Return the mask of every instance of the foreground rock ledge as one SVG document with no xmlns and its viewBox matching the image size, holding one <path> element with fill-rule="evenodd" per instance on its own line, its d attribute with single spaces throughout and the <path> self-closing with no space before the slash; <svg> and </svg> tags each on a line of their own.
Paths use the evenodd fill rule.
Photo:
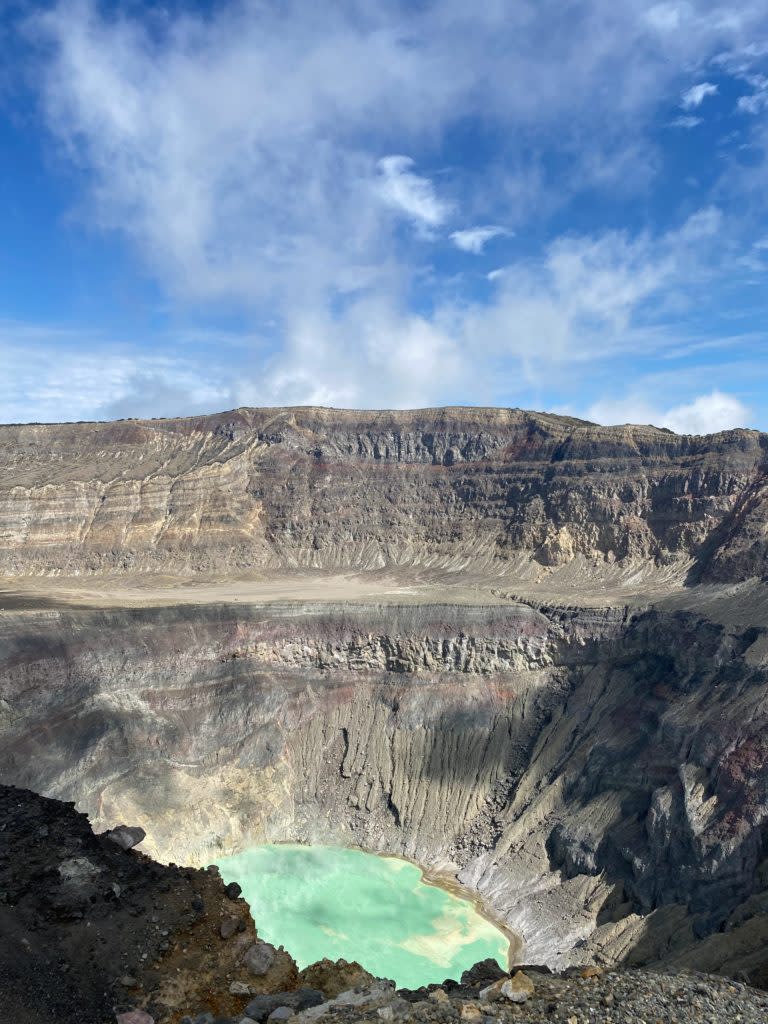
<svg viewBox="0 0 768 1024">
<path fill-rule="evenodd" d="M 391 983 L 374 979 L 355 964 L 323 962 L 299 972 L 290 954 L 259 940 L 246 902 L 222 883 L 216 869 L 199 870 L 157 864 L 141 853 L 91 831 L 86 815 L 76 813 L 72 804 L 48 799 L 14 787 L 0 787 L 0 1003 L 3 1019 L 21 1024 L 177 1024 L 184 1019 L 202 1024 L 235 1024 L 244 1020 L 469 1020 L 547 1020 L 579 1024 L 583 1021 L 735 1019 L 745 1024 L 762 1024 L 768 1016 L 768 995 L 728 979 L 632 971 L 606 973 L 590 967 L 560 978 L 536 967 L 515 971 L 509 981 L 492 962 L 477 965 L 460 979 L 417 991 L 396 991 Z M 258 1016 L 245 1017 L 246 1008 Z"/>
</svg>

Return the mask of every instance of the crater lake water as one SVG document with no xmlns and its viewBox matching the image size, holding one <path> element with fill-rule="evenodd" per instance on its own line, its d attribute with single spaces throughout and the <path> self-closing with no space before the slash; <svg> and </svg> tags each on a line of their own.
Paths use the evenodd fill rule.
<svg viewBox="0 0 768 1024">
<path fill-rule="evenodd" d="M 401 987 L 415 988 L 455 977 L 478 961 L 492 957 L 506 968 L 509 943 L 507 937 L 477 911 L 473 903 L 423 881 L 420 869 L 406 861 L 339 847 L 277 844 L 256 847 L 217 861 L 224 882 L 238 881 L 249 904 L 261 939 L 286 948 L 301 968 L 325 957 L 358 962 L 374 975 L 393 979 Z"/>
</svg>

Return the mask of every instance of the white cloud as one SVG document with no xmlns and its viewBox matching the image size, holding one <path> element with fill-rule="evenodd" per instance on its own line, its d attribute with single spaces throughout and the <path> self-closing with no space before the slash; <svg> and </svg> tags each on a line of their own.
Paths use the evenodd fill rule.
<svg viewBox="0 0 768 1024">
<path fill-rule="evenodd" d="M 681 107 L 686 110 L 698 108 L 703 102 L 706 97 L 717 94 L 718 90 L 718 86 L 712 83 L 704 82 L 695 85 L 682 94 L 681 101 Z"/>
<path fill-rule="evenodd" d="M 379 175 L 378 192 L 385 204 L 407 216 L 417 227 L 430 229 L 440 226 L 449 216 L 452 208 L 451 204 L 437 198 L 432 181 L 414 173 L 411 169 L 415 162 L 409 157 L 400 155 L 391 155 L 378 160 Z"/>
<path fill-rule="evenodd" d="M 486 243 L 494 238 L 511 233 L 502 227 L 489 225 L 455 231 L 450 236 L 456 247 L 463 251 L 474 254 L 480 254 Z"/>
<path fill-rule="evenodd" d="M 649 8 L 646 14 L 647 21 L 653 28 L 662 33 L 676 32 L 679 28 L 680 24 L 686 13 L 684 5 L 676 5 L 672 3 L 661 3 Z"/>
<path fill-rule="evenodd" d="M 191 402 L 206 403 L 208 378 L 215 403 L 313 401 L 360 405 L 516 400 L 558 375 L 572 387 L 580 367 L 596 367 L 642 345 L 661 346 L 677 332 L 659 328 L 655 307 L 674 301 L 701 269 L 717 226 L 717 213 L 704 211 L 679 230 L 656 236 L 615 232 L 553 239 L 537 257 L 493 271 L 493 297 L 486 303 L 419 290 L 428 273 L 423 247 L 397 225 L 404 216 L 422 237 L 445 230 L 454 211 L 476 227 L 453 233 L 453 244 L 481 250 L 495 224 L 545 223 L 545 217 L 579 189 L 647 189 L 660 165 L 646 134 L 662 103 L 676 97 L 682 71 L 704 66 L 712 51 L 744 47 L 764 15 L 745 12 L 740 24 L 718 21 L 706 0 L 648 6 L 636 0 L 592 0 L 563 10 L 554 0 L 514 5 L 498 2 L 470 7 L 462 0 L 418 4 L 329 1 L 318 13 L 297 1 L 216 3 L 207 17 L 162 13 L 133 16 L 141 5 L 121 5 L 119 16 L 94 0 L 62 0 L 31 20 L 30 32 L 44 55 L 38 68 L 47 126 L 85 185 L 80 216 L 93 226 L 126 236 L 169 296 L 171 310 L 213 302 L 274 324 L 272 359 L 216 371 L 181 359 L 174 364 Z M 104 399 L 114 409 L 172 404 L 173 369 L 139 361 L 131 386 L 116 353 Z M 478 116 L 498 145 L 492 167 L 477 159 L 457 168 L 444 162 L 442 147 L 447 134 Z M 66 387 L 55 401 L 34 390 L 34 409 L 105 408 L 84 375 L 80 404 Z M 414 314 L 407 298 L 417 292 L 427 313 Z"/>
<path fill-rule="evenodd" d="M 706 3 L 660 4 L 650 10 L 634 0 L 592 0 L 563 14 L 553 1 L 511 9 L 503 2 L 470 9 L 459 0 L 411 5 L 329 2 L 317 16 L 296 0 L 278 4 L 224 2 L 207 15 L 155 13 L 128 5 L 114 18 L 93 0 L 62 0 L 29 21 L 31 35 L 46 55 L 39 68 L 48 126 L 89 186 L 80 215 L 131 239 L 156 276 L 179 299 L 295 303 L 297 293 L 317 299 L 332 289 L 346 290 L 364 267 L 364 288 L 386 287 L 413 270 L 386 212 L 394 207 L 430 232 L 446 222 L 450 206 L 404 157 L 389 156 L 376 170 L 381 153 L 406 152 L 423 164 L 451 128 L 479 115 L 499 143 L 504 176 L 496 169 L 443 168 L 443 191 L 468 210 L 493 205 L 493 219 L 533 217 L 583 187 L 647 189 L 659 165 L 643 131 L 685 67 L 701 65 L 714 48 L 735 50 L 747 44 L 762 16 L 757 12 L 732 25 L 709 15 Z M 571 173 L 552 180 L 537 157 L 514 142 L 526 132 L 566 155 Z M 622 88 L 605 88 L 618 75 Z"/>
<path fill-rule="evenodd" d="M 677 234 L 681 241 L 690 242 L 714 237 L 720 231 L 723 221 L 722 211 L 718 207 L 712 206 L 707 206 L 693 213 L 684 223 Z"/>
<path fill-rule="evenodd" d="M 689 402 L 666 409 L 660 409 L 642 397 L 629 397 L 618 400 L 604 400 L 594 403 L 587 412 L 587 418 L 606 425 L 623 424 L 650 424 L 661 427 L 666 427 L 679 434 L 706 434 L 748 425 L 750 421 L 750 412 L 747 406 L 734 396 L 714 390 L 708 394 L 699 396 Z"/>
<path fill-rule="evenodd" d="M 692 116 L 679 116 L 669 123 L 673 127 L 678 127 L 686 129 L 691 129 L 703 123 L 703 118 Z"/>
<path fill-rule="evenodd" d="M 757 115 L 768 109 L 768 87 L 765 87 L 751 94 L 739 97 L 737 104 L 737 109 L 744 114 Z"/>
<path fill-rule="evenodd" d="M 188 357 L 149 355 L 135 345 L 120 344 L 84 331 L 6 322 L 0 325 L 0 361 L 6 370 L 0 379 L 0 422 L 12 422 L 108 419 L 128 416 L 183 415 L 214 411 L 233 406 L 233 387 L 223 374 Z"/>
</svg>

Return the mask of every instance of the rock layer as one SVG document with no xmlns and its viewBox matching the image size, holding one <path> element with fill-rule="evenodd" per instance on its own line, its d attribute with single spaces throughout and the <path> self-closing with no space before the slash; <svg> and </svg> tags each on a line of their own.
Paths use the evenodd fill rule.
<svg viewBox="0 0 768 1024">
<path fill-rule="evenodd" d="M 297 408 L 264 410 L 247 409 L 192 419 L 0 427 L 0 574 L 79 574 L 99 572 L 239 572 L 278 567 L 359 568 L 412 565 L 454 569 L 475 566 L 503 573 L 529 565 L 528 575 L 550 571 L 580 556 L 601 565 L 673 565 L 698 577 L 732 581 L 766 573 L 767 437 L 754 431 L 735 430 L 707 437 L 683 437 L 652 427 L 605 428 L 570 418 L 503 409 L 453 409 L 373 413 Z"/>
</svg>

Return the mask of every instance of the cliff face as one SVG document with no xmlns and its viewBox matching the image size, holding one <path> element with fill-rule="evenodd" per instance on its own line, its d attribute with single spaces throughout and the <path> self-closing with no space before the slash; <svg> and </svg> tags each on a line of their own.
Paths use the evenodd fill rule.
<svg viewBox="0 0 768 1024">
<path fill-rule="evenodd" d="M 691 568 L 696 579 L 736 580 L 766 573 L 766 524 L 768 517 L 765 435 L 741 429 L 707 437 L 682 437 L 651 427 L 603 428 L 574 419 L 511 410 L 457 409 L 367 413 L 318 409 L 241 410 L 197 419 L 0 427 L 0 572 L 5 575 L 154 571 L 190 574 L 284 567 L 359 568 L 412 565 L 453 569 L 474 567 L 536 576 L 581 557 L 595 566 L 677 565 L 681 574 Z"/>
<path fill-rule="evenodd" d="M 765 976 L 768 794 L 768 629 L 725 625 L 694 610 L 496 606 L 275 605 L 6 612 L 0 635 L 0 778 L 78 802 L 100 828 L 124 819 L 148 823 L 147 849 L 164 860 L 203 863 L 264 838 L 333 842 L 404 854 L 436 870 L 455 870 L 525 940 L 524 958 L 559 966 L 597 956 L 609 960 L 686 956 L 698 938 L 729 934 L 727 945 L 712 940 L 704 967 L 749 970 L 758 982 Z"/>
</svg>

